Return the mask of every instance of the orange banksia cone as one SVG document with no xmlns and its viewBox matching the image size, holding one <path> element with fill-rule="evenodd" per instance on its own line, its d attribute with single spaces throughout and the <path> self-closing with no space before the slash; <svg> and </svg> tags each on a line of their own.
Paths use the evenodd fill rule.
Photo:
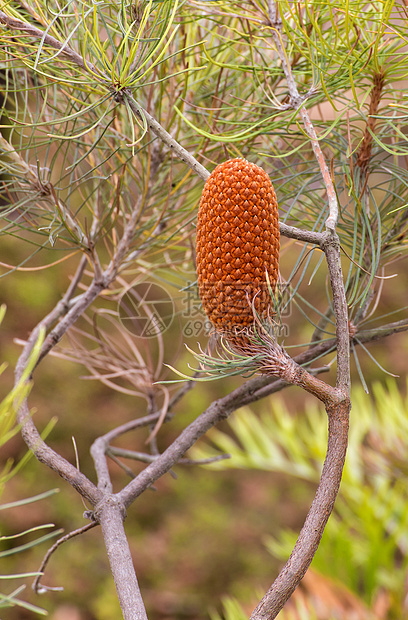
<svg viewBox="0 0 408 620">
<path fill-rule="evenodd" d="M 270 291 L 274 291 L 278 276 L 279 252 L 279 227 L 277 201 L 274 189 L 268 175 L 262 168 L 243 159 L 237 158 L 225 162 L 217 166 L 206 181 L 200 203 L 197 222 L 197 268 L 199 293 L 206 314 L 218 332 L 235 334 L 254 324 L 254 310 L 263 319 L 274 313 Z"/>
</svg>

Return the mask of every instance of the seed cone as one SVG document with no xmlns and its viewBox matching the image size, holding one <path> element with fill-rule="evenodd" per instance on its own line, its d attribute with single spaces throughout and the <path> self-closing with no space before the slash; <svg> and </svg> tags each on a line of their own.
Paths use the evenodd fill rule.
<svg viewBox="0 0 408 620">
<path fill-rule="evenodd" d="M 279 227 L 276 195 L 268 174 L 261 168 L 243 159 L 237 158 L 225 162 L 217 166 L 206 181 L 202 194 L 198 213 L 197 228 L 197 268 L 199 293 L 206 314 L 218 332 L 236 334 L 254 324 L 254 310 L 263 319 L 273 313 L 272 302 L 269 287 L 274 291 L 278 276 L 279 250 Z"/>
</svg>

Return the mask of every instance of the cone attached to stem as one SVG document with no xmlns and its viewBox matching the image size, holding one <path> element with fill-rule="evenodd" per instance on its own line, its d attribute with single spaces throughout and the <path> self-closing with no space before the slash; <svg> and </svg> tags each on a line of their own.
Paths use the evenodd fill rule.
<svg viewBox="0 0 408 620">
<path fill-rule="evenodd" d="M 225 161 L 217 166 L 206 181 L 200 201 L 197 224 L 197 266 L 199 293 L 205 312 L 218 333 L 233 336 L 253 326 L 255 313 L 262 320 L 274 314 L 271 293 L 275 289 L 278 276 L 279 254 L 279 226 L 277 200 L 273 186 L 266 172 L 260 167 L 241 158 Z"/>
<path fill-rule="evenodd" d="M 216 331 L 222 336 L 222 353 L 226 352 L 231 364 L 229 369 L 224 355 L 218 368 L 212 354 L 202 354 L 204 368 L 210 364 L 211 373 L 228 370 L 237 375 L 236 369 L 251 373 L 256 372 L 279 377 L 287 383 L 296 385 L 313 394 L 327 405 L 332 406 L 338 396 L 331 387 L 297 364 L 277 341 L 270 318 L 274 313 L 272 294 L 277 284 L 279 259 L 279 227 L 277 201 L 271 181 L 263 169 L 243 159 L 232 159 L 217 166 L 206 181 L 200 203 L 197 224 L 197 268 L 199 292 L 204 309 Z"/>
</svg>

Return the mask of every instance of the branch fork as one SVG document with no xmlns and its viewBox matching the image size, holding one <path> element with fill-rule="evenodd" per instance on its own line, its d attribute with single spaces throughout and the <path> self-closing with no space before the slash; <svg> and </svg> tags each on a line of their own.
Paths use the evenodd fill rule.
<svg viewBox="0 0 408 620">
<path fill-rule="evenodd" d="M 336 387 L 330 387 L 297 364 L 273 339 L 265 349 L 264 370 L 268 377 L 258 377 L 251 383 L 242 386 L 223 399 L 216 401 L 184 430 L 174 442 L 119 493 L 113 496 L 105 459 L 103 442 L 92 449 L 99 478 L 98 488 L 75 467 L 51 449 L 41 438 L 29 414 L 27 402 L 23 402 L 19 415 L 24 440 L 38 458 L 71 484 L 92 505 L 94 517 L 101 525 L 107 551 L 125 620 L 146 620 L 147 616 L 140 593 L 123 525 L 126 511 L 133 501 L 184 456 L 197 439 L 238 407 L 255 400 L 285 383 L 293 383 L 312 393 L 325 403 L 329 424 L 328 450 L 317 492 L 295 547 L 287 563 L 252 615 L 252 620 L 273 619 L 297 586 L 311 562 L 332 509 L 339 488 L 347 444 L 348 414 L 350 408 L 347 307 L 341 269 L 338 239 L 335 231 L 339 213 L 335 189 L 314 128 L 299 92 L 287 59 L 281 36 L 282 26 L 278 3 L 268 0 L 271 33 L 287 80 L 290 102 L 302 119 L 320 169 L 329 201 L 329 214 L 326 221 L 326 234 L 303 231 L 281 224 L 280 229 L 283 234 L 321 246 L 326 256 L 333 294 L 338 356 Z M 137 206 L 124 233 L 115 256 L 107 268 L 76 301 L 72 302 L 73 293 L 81 279 L 84 268 L 83 260 L 75 278 L 75 285 L 69 288 L 63 300 L 33 331 L 16 367 L 16 381 L 20 380 L 28 358 L 42 326 L 49 332 L 41 351 L 40 360 L 48 354 L 55 345 L 103 290 L 114 280 L 126 256 L 138 217 L 139 208 Z M 208 171 L 189 153 L 149 114 L 138 105 L 130 91 L 125 89 L 121 93 L 134 114 L 145 119 L 150 131 L 162 141 L 204 181 L 209 177 Z M 10 29 L 20 31 L 43 42 L 57 50 L 85 72 L 94 68 L 69 46 L 34 26 L 0 11 L 0 22 Z M 95 80 L 109 89 L 108 83 L 94 75 Z M 272 380 L 269 375 L 277 376 L 280 380 Z"/>
</svg>

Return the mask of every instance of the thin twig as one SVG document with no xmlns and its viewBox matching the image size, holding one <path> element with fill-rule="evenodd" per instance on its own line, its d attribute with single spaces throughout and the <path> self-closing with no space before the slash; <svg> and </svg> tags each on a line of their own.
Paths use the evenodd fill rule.
<svg viewBox="0 0 408 620">
<path fill-rule="evenodd" d="M 145 110 L 138 105 L 136 103 L 131 92 L 126 90 L 124 94 L 133 113 L 140 117 L 144 116 L 151 131 L 173 152 L 197 174 L 202 179 L 206 181 L 210 173 L 185 149 Z"/>
<path fill-rule="evenodd" d="M 98 487 L 106 492 L 112 488 L 106 456 L 111 442 L 115 439 L 124 434 L 136 429 L 150 426 L 158 421 L 162 411 L 158 411 L 149 415 L 134 419 L 113 429 L 104 435 L 97 438 L 91 446 L 91 454 L 94 461 L 95 467 L 98 477 Z"/>
<path fill-rule="evenodd" d="M 8 16 L 7 14 L 0 10 L 0 23 L 2 23 L 11 29 L 24 32 L 29 36 L 31 36 L 41 40 L 51 47 L 60 51 L 64 55 L 77 65 L 86 71 L 91 71 L 94 78 L 102 82 L 106 81 L 97 77 L 97 71 L 93 64 L 89 62 L 85 63 L 81 55 L 68 46 L 66 42 L 61 42 L 56 38 L 33 25 L 27 22 Z"/>
<path fill-rule="evenodd" d="M 312 231 L 304 230 L 280 222 L 279 227 L 280 233 L 284 236 L 301 241 L 312 244 L 319 245 L 322 241 L 324 233 Z"/>
<path fill-rule="evenodd" d="M 84 526 L 68 533 L 56 541 L 50 548 L 45 555 L 39 569 L 39 575 L 35 579 L 32 585 L 32 588 L 36 594 L 42 594 L 48 591 L 62 591 L 63 587 L 51 587 L 41 584 L 40 581 L 44 574 L 44 572 L 49 561 L 54 552 L 64 543 L 73 538 L 80 535 L 100 524 L 96 521 L 92 521 Z"/>
<path fill-rule="evenodd" d="M 300 95 L 286 53 L 282 40 L 282 23 L 279 12 L 279 4 L 274 0 L 268 0 L 268 10 L 271 28 L 271 32 L 285 75 L 289 91 L 290 99 L 293 108 L 298 110 L 309 138 L 317 161 L 319 165 L 329 202 L 329 215 L 326 221 L 326 226 L 327 230 L 334 232 L 336 227 L 339 214 L 338 202 L 336 192 L 315 130 L 304 104 L 306 98 Z"/>
<path fill-rule="evenodd" d="M 115 456 L 135 460 L 146 463 L 151 463 L 158 459 L 160 455 L 152 454 L 119 448 L 111 446 L 108 449 L 107 453 L 109 457 Z M 222 454 L 217 456 L 201 459 L 195 459 L 181 458 L 178 462 L 179 465 L 199 465 L 210 464 L 221 460 L 230 459 L 230 454 Z"/>
<path fill-rule="evenodd" d="M 339 253 L 339 241 L 336 231 L 336 226 L 339 215 L 339 210 L 337 197 L 333 182 L 316 134 L 314 127 L 304 104 L 305 98 L 300 95 L 286 53 L 282 40 L 282 23 L 279 12 L 279 3 L 274 0 L 268 0 L 268 11 L 271 27 L 271 32 L 285 75 L 293 108 L 297 109 L 302 119 L 306 132 L 309 137 L 316 159 L 319 165 L 324 185 L 327 193 L 329 205 L 329 215 L 326 221 L 326 234 L 318 243 L 325 253 L 327 262 L 333 295 L 333 303 L 336 322 L 337 352 L 338 363 L 336 388 L 344 390 L 348 395 L 350 388 L 350 376 L 347 303 L 345 293 Z"/>
</svg>

